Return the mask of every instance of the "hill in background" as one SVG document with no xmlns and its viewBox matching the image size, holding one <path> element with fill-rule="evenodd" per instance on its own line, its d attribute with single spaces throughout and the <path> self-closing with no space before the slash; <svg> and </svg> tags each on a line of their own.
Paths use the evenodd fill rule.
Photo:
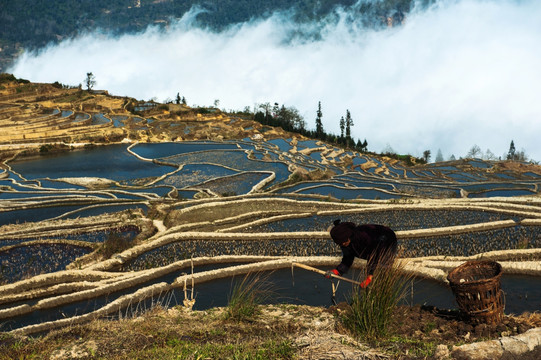
<svg viewBox="0 0 541 360">
<path fill-rule="evenodd" d="M 5 71 L 23 50 L 37 50 L 51 44 L 99 29 L 116 34 L 134 33 L 143 31 L 150 25 L 165 27 L 177 19 L 181 18 L 192 9 L 198 9 L 196 23 L 203 27 L 219 30 L 233 24 L 245 22 L 254 18 L 267 17 L 278 11 L 292 11 L 292 18 L 299 22 L 317 20 L 330 14 L 338 7 L 346 7 L 365 17 L 368 26 L 387 26 L 390 20 L 399 23 L 412 6 L 413 0 L 387 0 L 357 5 L 355 0 L 308 0 L 300 1 L 284 0 L 272 1 L 250 0 L 246 1 L 230 0 L 190 0 L 184 1 L 162 0 L 104 0 L 84 1 L 62 0 L 53 1 L 17 0 L 4 1 L 0 10 L 0 72 Z"/>
</svg>

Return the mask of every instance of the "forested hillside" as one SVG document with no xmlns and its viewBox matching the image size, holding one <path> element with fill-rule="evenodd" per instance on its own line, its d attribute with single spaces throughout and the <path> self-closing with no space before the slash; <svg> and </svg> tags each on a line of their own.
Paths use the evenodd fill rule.
<svg viewBox="0 0 541 360">
<path fill-rule="evenodd" d="M 80 1 L 72 0 L 3 0 L 0 9 L 0 71 L 4 71 L 23 49 L 38 49 L 52 42 L 57 42 L 92 30 L 99 29 L 119 33 L 143 31 L 149 24 L 167 25 L 173 20 L 180 18 L 194 6 L 198 6 L 202 11 L 197 17 L 197 22 L 201 25 L 218 30 L 231 24 L 247 21 L 251 19 L 268 16 L 276 11 L 294 10 L 294 18 L 298 21 L 307 21 L 317 19 L 329 14 L 338 6 L 352 8 L 367 19 L 369 26 L 381 26 L 386 24 L 386 20 L 389 16 L 399 20 L 413 7 L 414 0 L 394 0 L 368 1 L 346 0 L 276 0 L 272 1 L 256 0 L 87 0 Z"/>
</svg>

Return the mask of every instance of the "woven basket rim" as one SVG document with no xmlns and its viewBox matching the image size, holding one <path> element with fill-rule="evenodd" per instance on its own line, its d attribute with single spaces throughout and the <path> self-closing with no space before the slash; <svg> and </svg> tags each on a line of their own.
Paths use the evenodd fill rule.
<svg viewBox="0 0 541 360">
<path fill-rule="evenodd" d="M 447 276 L 447 279 L 451 285 L 468 285 L 488 283 L 500 278 L 502 274 L 502 269 L 501 264 L 495 261 L 491 260 L 470 260 L 451 270 Z M 492 277 L 484 279 L 475 280 L 467 281 L 461 283 L 455 279 L 457 275 L 466 270 L 475 266 L 481 266 L 490 267 L 494 269 L 495 273 Z"/>
</svg>

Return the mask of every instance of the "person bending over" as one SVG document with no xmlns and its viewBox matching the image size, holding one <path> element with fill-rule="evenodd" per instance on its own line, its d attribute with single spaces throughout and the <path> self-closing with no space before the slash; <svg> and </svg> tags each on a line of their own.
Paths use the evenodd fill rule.
<svg viewBox="0 0 541 360">
<path fill-rule="evenodd" d="M 334 225 L 330 231 L 330 234 L 334 242 L 340 246 L 343 254 L 342 262 L 334 269 L 327 271 L 325 275 L 328 279 L 333 274 L 341 276 L 347 272 L 351 266 L 355 257 L 367 260 L 367 278 L 359 284 L 362 288 L 366 288 L 372 281 L 373 274 L 377 266 L 381 265 L 392 264 L 397 251 L 397 240 L 395 232 L 391 229 L 383 225 L 371 224 L 356 225 L 351 222 L 342 222 L 338 219 L 333 222 Z"/>
</svg>

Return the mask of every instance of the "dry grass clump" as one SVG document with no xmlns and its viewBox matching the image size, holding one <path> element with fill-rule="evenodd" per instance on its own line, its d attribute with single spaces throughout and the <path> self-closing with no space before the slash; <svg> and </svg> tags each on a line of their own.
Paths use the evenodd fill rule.
<svg viewBox="0 0 541 360">
<path fill-rule="evenodd" d="M 541 327 L 541 313 L 539 312 L 536 312 L 532 313 L 525 313 L 521 315 L 521 318 L 524 319 L 526 323 L 534 327 Z"/>
</svg>

